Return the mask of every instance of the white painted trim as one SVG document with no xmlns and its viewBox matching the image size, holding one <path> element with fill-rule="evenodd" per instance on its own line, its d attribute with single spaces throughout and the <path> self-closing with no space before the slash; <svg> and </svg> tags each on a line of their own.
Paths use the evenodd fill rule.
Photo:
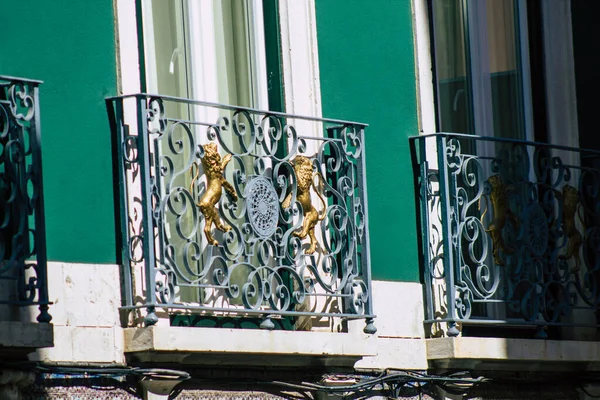
<svg viewBox="0 0 600 400">
<path fill-rule="evenodd" d="M 419 128 L 420 134 L 431 134 L 436 132 L 436 121 L 433 73 L 432 54 L 428 12 L 427 7 L 427 0 L 413 0 L 413 13 L 415 44 L 416 73 L 417 81 L 417 96 L 419 120 Z"/>
<path fill-rule="evenodd" d="M 301 1 L 289 0 L 280 0 L 280 11 L 283 75 L 285 86 L 286 113 L 322 117 L 320 85 L 315 7 L 314 0 Z"/>
<path fill-rule="evenodd" d="M 314 0 L 302 2 L 290 0 L 280 0 L 281 38 L 285 105 L 287 113 L 320 117 L 322 116 L 315 5 Z M 196 23 L 190 25 L 190 35 L 198 42 L 198 48 L 192 48 L 191 61 L 203 83 L 194 86 L 195 97 L 211 98 L 210 94 L 217 91 L 216 80 L 208 78 L 216 75 L 216 60 L 211 61 L 205 56 L 216 53 L 213 24 L 213 3 L 204 2 L 190 2 L 189 15 Z M 135 0 L 117 0 L 117 19 L 119 60 L 121 68 L 120 80 L 121 94 L 132 94 L 140 91 L 140 65 L 136 23 L 136 11 Z M 261 29 L 254 29 L 254 34 L 251 38 L 252 49 L 259 57 L 254 57 L 258 74 L 266 79 L 266 49 L 259 44 L 264 42 L 264 32 L 262 20 L 262 5 L 249 1 L 249 22 Z M 267 109 L 266 83 L 264 88 L 257 88 L 258 108 Z M 153 69 L 146 66 L 147 81 L 152 81 Z M 146 55 L 149 60 L 154 59 L 154 55 L 146 49 Z M 148 24 L 151 14 L 145 16 L 145 24 Z M 145 40 L 151 39 L 145 29 Z M 143 8 L 151 13 L 151 6 Z"/>
<path fill-rule="evenodd" d="M 266 53 L 263 10 L 263 3 L 260 1 L 249 1 L 247 5 L 249 30 L 248 34 L 250 47 L 250 69 L 255 75 L 252 80 L 253 100 L 255 108 L 268 110 L 268 84 L 266 60 Z"/>
<path fill-rule="evenodd" d="M 136 14 L 135 0 L 117 0 L 116 6 L 118 45 L 118 56 L 120 72 L 119 77 L 119 82 L 120 94 L 131 94 L 140 92 L 140 71 L 138 47 L 137 35 Z"/>
<path fill-rule="evenodd" d="M 195 76 L 191 84 L 193 97 L 207 101 L 217 101 L 218 95 L 217 78 L 216 41 L 214 23 L 214 9 L 212 1 L 206 1 L 198 2 L 194 1 L 188 3 L 188 22 L 190 39 L 195 45 L 190 47 L 190 67 Z M 218 117 L 218 110 L 209 108 L 193 107 L 194 119 L 205 121 L 215 121 Z M 205 58 L 206 53 L 212 55 L 212 57 Z"/>
<path fill-rule="evenodd" d="M 316 22 L 315 1 L 280 0 L 281 42 L 285 105 L 285 111 L 290 114 L 304 115 L 308 116 L 321 117 L 322 113 Z M 322 127 L 309 121 L 294 121 L 295 128 L 304 135 L 323 137 Z M 307 154 L 316 153 L 316 148 L 313 143 L 308 143 Z"/>
<path fill-rule="evenodd" d="M 152 93 L 158 93 L 157 77 L 156 56 L 153 46 L 149 46 L 145 45 L 146 49 L 139 49 L 137 45 L 134 51 L 139 55 L 140 52 L 144 52 L 145 63 L 144 68 L 146 80 L 145 84 L 147 92 Z M 142 0 L 143 37 L 144 43 L 154 42 L 154 33 L 153 12 L 150 0 Z M 134 24 L 138 22 L 133 19 Z M 135 36 L 137 39 L 137 31 Z"/>
</svg>

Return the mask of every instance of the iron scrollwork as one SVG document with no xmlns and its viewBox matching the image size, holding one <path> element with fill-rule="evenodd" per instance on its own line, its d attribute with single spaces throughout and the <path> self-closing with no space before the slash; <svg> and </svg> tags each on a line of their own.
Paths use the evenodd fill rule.
<svg viewBox="0 0 600 400">
<path fill-rule="evenodd" d="M 42 181 L 41 148 L 39 133 L 39 120 L 37 115 L 39 82 L 25 79 L 4 77 L 0 76 L 0 265 L 0 282 L 2 289 L 0 296 L 0 304 L 9 304 L 17 306 L 38 305 L 40 310 L 37 320 L 41 322 L 50 322 L 51 317 L 48 311 L 45 234 Z"/>
<path fill-rule="evenodd" d="M 423 244 L 425 255 L 424 273 L 428 314 L 427 321 L 435 326 L 439 321 L 448 323 L 447 334 L 457 335 L 456 323 L 482 324 L 502 320 L 509 324 L 550 325 L 598 325 L 594 312 L 600 304 L 600 247 L 598 238 L 600 225 L 600 173 L 597 168 L 600 153 L 583 149 L 567 149 L 527 142 L 456 134 L 437 134 L 412 138 L 419 168 L 415 172 L 420 189 L 421 223 L 426 239 Z M 579 312 L 575 317 L 574 309 L 588 310 Z M 437 149 L 432 153 L 426 149 Z"/>
<path fill-rule="evenodd" d="M 368 260 L 368 233 L 365 229 L 366 214 L 364 195 L 363 125 L 336 121 L 320 120 L 178 99 L 138 96 L 114 98 L 119 157 L 125 185 L 121 190 L 121 209 L 128 224 L 126 244 L 130 255 L 126 268 L 132 277 L 131 290 L 126 299 L 128 306 L 134 308 L 149 304 L 146 324 L 155 322 L 155 307 L 181 308 L 206 313 L 292 316 L 296 318 L 366 318 L 369 332 L 373 333 Z M 138 119 L 145 121 L 140 132 L 133 132 L 120 111 L 127 100 L 139 100 Z M 137 298 L 136 276 L 144 276 L 147 289 Z M 312 195 L 320 199 L 320 207 L 313 204 Z M 304 322 L 295 326 L 311 326 Z"/>
</svg>

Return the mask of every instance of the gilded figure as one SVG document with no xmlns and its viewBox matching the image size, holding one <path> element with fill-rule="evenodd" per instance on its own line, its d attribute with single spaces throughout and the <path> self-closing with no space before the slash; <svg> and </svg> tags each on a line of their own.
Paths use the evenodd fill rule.
<svg viewBox="0 0 600 400">
<path fill-rule="evenodd" d="M 216 205 L 222 197 L 222 187 L 228 192 L 234 201 L 237 201 L 237 195 L 233 186 L 227 181 L 223 175 L 223 171 L 225 167 L 231 159 L 231 154 L 227 154 L 221 160 L 216 143 L 210 143 L 203 146 L 204 150 L 204 156 L 201 160 L 204 171 L 207 181 L 207 188 L 197 205 L 205 218 L 204 234 L 208 242 L 216 247 L 220 243 L 212 236 L 211 231 L 213 223 L 216 228 L 223 232 L 227 232 L 231 229 L 228 225 L 224 224 L 219 217 Z M 192 189 L 199 176 L 199 170 L 198 165 L 194 163 L 196 167 L 196 173 L 192 180 L 190 187 L 190 193 L 193 193 Z"/>
<path fill-rule="evenodd" d="M 317 223 L 325 218 L 325 211 L 327 206 L 324 198 L 321 193 L 323 184 L 323 176 L 318 172 L 314 172 L 311 160 L 307 157 L 298 155 L 293 161 L 293 165 L 297 181 L 297 195 L 296 199 L 302 207 L 303 213 L 303 220 L 301 232 L 294 232 L 293 235 L 303 240 L 308 235 L 310 239 L 310 245 L 305 253 L 309 255 L 315 252 L 317 244 L 317 240 L 315 236 L 314 229 Z M 313 188 L 323 204 L 323 212 L 320 214 L 312 204 L 310 192 L 311 187 Z M 282 204 L 282 208 L 290 208 L 292 199 L 292 193 L 288 193 Z M 320 182 L 319 186 L 321 190 L 315 186 L 314 177 L 317 176 Z"/>
<path fill-rule="evenodd" d="M 512 211 L 509 206 L 509 199 L 508 194 L 510 190 L 503 182 L 499 175 L 492 175 L 487 179 L 491 186 L 490 196 L 493 212 L 493 219 L 486 230 L 492 236 L 493 248 L 492 254 L 496 265 L 503 266 L 504 263 L 499 254 L 499 250 L 502 250 L 504 253 L 511 254 L 514 250 L 507 247 L 502 236 L 502 231 L 508 219 L 517 230 L 519 227 L 519 221 L 517 217 Z M 487 207 L 481 217 L 482 222 L 487 211 Z"/>
<path fill-rule="evenodd" d="M 567 260 L 574 257 L 575 261 L 575 265 L 573 269 L 575 272 L 580 270 L 580 263 L 579 250 L 583 242 L 582 236 L 576 226 L 575 218 L 579 203 L 579 197 L 578 190 L 572 186 L 565 184 L 562 190 L 563 209 L 562 218 L 563 228 L 568 240 L 566 254 L 558 257 L 562 259 Z"/>
</svg>

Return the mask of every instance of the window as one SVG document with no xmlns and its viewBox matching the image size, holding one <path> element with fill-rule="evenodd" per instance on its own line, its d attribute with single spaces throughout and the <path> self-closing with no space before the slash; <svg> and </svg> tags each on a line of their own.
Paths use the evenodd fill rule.
<svg viewBox="0 0 600 400">
<path fill-rule="evenodd" d="M 146 88 L 149 93 L 200 100 L 209 102 L 262 109 L 268 109 L 266 58 L 262 1 L 216 0 L 203 1 L 183 0 L 170 1 L 158 0 L 142 0 L 142 12 L 144 73 Z M 201 196 L 203 184 L 194 184 L 194 166 L 189 164 L 191 158 L 196 166 L 201 162 L 191 154 L 198 144 L 206 144 L 209 139 L 205 124 L 216 123 L 221 116 L 218 109 L 194 106 L 185 103 L 164 101 L 165 111 L 169 117 L 195 122 L 191 124 L 169 124 L 164 139 L 158 139 L 157 158 L 170 160 L 170 167 L 175 171 L 173 179 L 167 184 L 160 185 L 163 190 L 161 198 L 169 197 L 169 187 L 189 188 L 190 194 L 197 203 Z M 165 212 L 165 230 L 163 239 L 176 255 L 175 261 L 182 266 L 185 262 L 185 249 L 189 242 L 188 233 L 194 231 L 198 222 L 193 213 L 186 213 L 181 218 L 176 211 L 168 208 Z M 198 290 L 193 285 L 202 274 L 199 263 L 192 263 L 188 270 L 182 271 L 182 281 L 191 283 L 192 287 L 181 287 L 177 295 L 181 301 L 197 301 L 201 298 L 216 297 L 213 289 Z M 218 147 L 225 145 L 237 153 L 245 153 L 234 138 L 224 134 Z M 232 284 L 241 286 L 245 283 L 247 271 L 239 267 L 230 277 Z M 247 169 L 252 171 L 252 157 L 243 157 Z M 233 169 L 229 168 L 225 172 L 229 182 L 233 182 Z M 195 240 L 202 244 L 202 230 L 197 229 Z M 183 144 L 181 149 L 174 149 L 171 138 Z M 195 136 L 192 141 L 186 140 L 186 128 Z"/>
<path fill-rule="evenodd" d="M 145 78 L 148 92 L 187 98 L 201 99 L 205 101 L 267 109 L 267 82 L 263 13 L 262 1 L 215 0 L 201 1 L 178 0 L 174 1 L 142 0 Z"/>
<path fill-rule="evenodd" d="M 532 138 L 526 11 L 523 1 L 501 0 L 467 1 L 463 0 L 436 0 L 430 2 L 437 98 L 438 130 L 447 132 L 472 133 L 479 135 L 518 139 Z"/>
<path fill-rule="evenodd" d="M 166 121 L 164 130 L 149 133 L 151 140 L 149 161 L 152 178 L 156 178 L 155 197 L 175 204 L 166 206 L 161 216 L 155 256 L 185 267 L 176 293 L 169 293 L 182 302 L 198 302 L 200 298 L 211 301 L 217 289 L 207 287 L 198 269 L 204 261 L 196 255 L 190 256 L 190 266 L 182 259 L 189 236 L 199 236 L 193 243 L 205 243 L 197 216 L 191 215 L 195 207 L 182 208 L 177 193 L 185 197 L 187 205 L 198 202 L 201 192 L 207 189 L 203 177 L 193 180 L 194 165 L 200 157 L 197 146 L 212 139 L 207 131 L 222 117 L 232 118 L 229 108 L 206 107 L 199 103 L 168 100 L 168 96 L 260 109 L 269 109 L 319 117 L 321 113 L 316 48 L 316 28 L 313 2 L 254 0 L 136 0 L 117 0 L 121 89 L 124 94 L 144 92 L 163 96 Z M 269 160 L 258 163 L 242 149 L 238 133 L 223 129 L 224 134 L 218 139 L 220 153 L 228 152 L 236 155 L 223 173 L 229 182 L 234 182 L 235 168 L 248 171 L 248 175 L 257 174 L 256 168 L 270 169 Z M 138 135 L 137 128 L 147 122 L 144 115 L 140 121 L 135 109 L 124 104 L 125 121 L 132 136 Z M 317 124 L 302 121 L 293 125 L 305 135 L 322 135 Z M 231 271 L 229 283 L 245 277 Z M 233 202 L 223 196 L 221 212 Z M 159 125 L 165 121 L 158 118 L 149 122 L 151 132 L 155 123 Z M 150 107 L 160 109 L 159 102 L 150 102 Z M 274 98 L 273 93 L 279 94 L 279 106 Z M 196 249 L 202 253 L 206 248 L 203 244 Z M 200 283 L 205 289 L 197 291 Z M 143 273 L 140 264 L 137 272 Z"/>
<path fill-rule="evenodd" d="M 556 144 L 578 147 L 582 133 L 578 132 L 573 41 L 573 23 L 571 15 L 571 1 L 534 0 L 427 0 L 433 62 L 437 131 L 468 133 L 483 136 L 536 141 L 545 141 Z M 422 33 L 416 40 L 428 40 Z"/>
<path fill-rule="evenodd" d="M 438 132 L 475 134 L 483 139 L 465 135 L 439 135 L 435 146 L 427 147 L 427 160 L 433 172 L 426 176 L 435 191 L 427 198 L 431 231 L 444 233 L 430 236 L 433 243 L 441 237 L 448 242 L 443 268 L 455 269 L 456 294 L 432 274 L 434 290 L 466 298 L 459 307 L 448 306 L 449 314 L 456 311 L 467 319 L 516 319 L 570 322 L 590 323 L 593 315 L 559 315 L 571 306 L 564 295 L 585 297 L 586 293 L 570 291 L 581 280 L 580 266 L 594 257 L 592 250 L 567 249 L 575 243 L 588 241 L 596 212 L 597 196 L 588 189 L 597 172 L 588 166 L 596 156 L 578 148 L 586 140 L 585 132 L 578 132 L 573 42 L 577 19 L 571 17 L 571 9 L 583 11 L 570 0 L 416 0 L 417 47 L 423 119 L 435 120 Z M 430 45 L 434 77 L 426 78 L 427 62 L 423 44 Z M 428 90 L 435 94 L 435 112 L 425 113 Z M 437 201 L 445 201 L 451 212 L 439 217 L 439 208 L 432 206 Z M 574 207 L 583 210 L 576 221 Z M 548 146 L 522 142 L 547 142 Z M 425 34 L 419 23 L 430 28 Z M 566 271 L 563 275 L 554 274 L 559 269 Z M 429 89 L 423 82 L 433 83 Z"/>
</svg>

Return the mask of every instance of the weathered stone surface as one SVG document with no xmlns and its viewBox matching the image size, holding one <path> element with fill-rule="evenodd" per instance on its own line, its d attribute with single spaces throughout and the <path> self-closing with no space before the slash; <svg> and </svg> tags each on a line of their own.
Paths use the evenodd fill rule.
<svg viewBox="0 0 600 400">
<path fill-rule="evenodd" d="M 590 370 L 600 370 L 600 343 L 596 342 L 523 339 L 456 337 L 454 338 L 445 338 L 427 339 L 427 357 L 431 364 L 439 367 L 498 368 L 502 368 L 518 370 L 535 368 L 543 370 L 557 370 L 570 368 L 576 363 L 582 368 Z"/>
<path fill-rule="evenodd" d="M 85 327 L 55 326 L 56 339 L 54 348 L 42 349 L 31 355 L 30 359 L 34 361 L 57 362 L 90 363 L 124 363 L 124 359 L 122 343 L 122 329 L 115 327 Z"/>
<path fill-rule="evenodd" d="M 128 328 L 124 330 L 125 338 L 125 353 L 133 354 L 140 360 L 183 362 L 208 362 L 207 355 L 222 356 L 221 361 L 232 364 L 261 362 L 276 365 L 282 364 L 293 365 L 295 357 L 305 363 L 310 359 L 321 359 L 320 363 L 346 365 L 352 366 L 361 357 L 375 354 L 375 338 L 369 335 L 362 335 L 342 333 L 250 330 L 219 328 L 198 328 L 153 326 L 145 328 Z M 203 357 L 195 358 L 198 354 Z"/>
<path fill-rule="evenodd" d="M 48 262 L 49 297 L 52 304 L 50 310 L 55 325 L 76 326 L 92 326 L 107 327 L 119 325 L 118 309 L 121 304 L 119 266 L 111 264 L 83 264 Z"/>
<path fill-rule="evenodd" d="M 409 282 L 372 281 L 372 292 L 375 318 L 375 325 L 377 328 L 377 336 L 384 337 L 419 338 L 424 338 L 424 333 L 423 322 L 424 318 L 423 309 L 423 289 L 421 284 Z"/>
<path fill-rule="evenodd" d="M 53 324 L 47 324 L 12 321 L 3 321 L 0 325 L 0 346 L 12 348 L 21 348 L 32 349 L 53 346 Z"/>
<path fill-rule="evenodd" d="M 376 338 L 377 346 L 377 356 L 366 357 L 356 363 L 355 368 L 359 370 L 383 370 L 388 368 L 420 370 L 426 370 L 428 367 L 426 355 L 425 339 L 395 338 Z"/>
<path fill-rule="evenodd" d="M 123 344 L 123 335 L 118 312 L 121 302 L 119 266 L 110 264 L 103 265 L 50 262 L 48 266 L 49 283 L 50 313 L 53 317 L 55 336 L 54 347 L 40 350 L 30 356 L 30 360 L 51 362 L 96 363 L 124 363 Z"/>
</svg>

